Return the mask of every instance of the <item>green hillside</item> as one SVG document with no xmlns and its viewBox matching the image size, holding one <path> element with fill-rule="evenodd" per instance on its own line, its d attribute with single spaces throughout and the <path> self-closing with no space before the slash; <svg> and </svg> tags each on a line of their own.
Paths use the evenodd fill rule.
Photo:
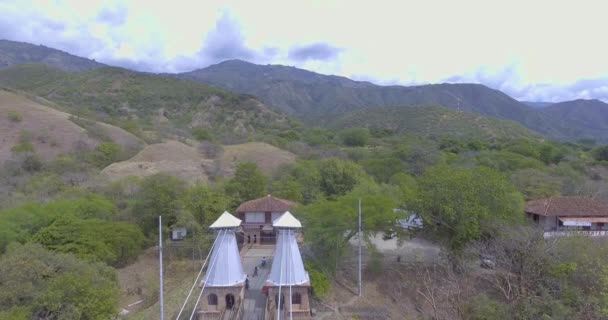
<svg viewBox="0 0 608 320">
<path fill-rule="evenodd" d="M 495 140 L 526 138 L 536 139 L 541 138 L 538 134 L 513 121 L 502 120 L 473 113 L 454 111 L 444 107 L 432 106 L 419 106 L 415 107 L 382 107 L 355 111 L 333 119 L 327 126 L 337 129 L 353 127 L 366 127 L 372 130 L 387 130 L 394 133 L 420 136 L 430 138 L 450 137 L 451 138 Z"/>
<path fill-rule="evenodd" d="M 113 67 L 104 67 L 77 73 L 68 73 L 44 65 L 27 64 L 9 67 L 0 71 L 0 85 L 19 90 L 50 100 L 70 113 L 104 120 L 110 122 L 121 122 L 130 121 L 144 127 L 152 127 L 156 130 L 159 125 L 171 127 L 178 130 L 200 128 L 218 135 L 226 134 L 244 136 L 254 133 L 271 130 L 282 130 L 286 125 L 287 121 L 286 117 L 269 109 L 252 96 L 232 93 L 227 91 L 191 81 L 145 73 L 141 73 Z"/>
</svg>

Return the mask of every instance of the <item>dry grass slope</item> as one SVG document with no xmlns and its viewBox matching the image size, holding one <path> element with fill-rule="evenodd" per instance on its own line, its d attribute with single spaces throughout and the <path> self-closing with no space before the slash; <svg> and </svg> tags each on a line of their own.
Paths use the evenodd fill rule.
<svg viewBox="0 0 608 320">
<path fill-rule="evenodd" d="M 89 135 L 85 129 L 74 122 L 70 120 L 70 114 L 53 109 L 14 92 L 0 90 L 0 164 L 12 156 L 11 149 L 27 136 L 37 154 L 44 160 L 54 159 L 57 155 L 74 152 L 78 145 L 92 148 L 100 142 L 99 138 Z M 141 140 L 123 129 L 107 124 L 98 122 L 93 124 L 98 127 L 100 132 L 122 147 L 131 149 L 143 144 Z"/>
<path fill-rule="evenodd" d="M 125 161 L 114 163 L 104 169 L 102 173 L 106 175 L 111 179 L 115 179 L 127 176 L 137 176 L 142 177 L 152 175 L 158 173 L 166 173 L 175 176 L 191 183 L 204 182 L 208 180 L 205 167 L 213 164 L 212 159 L 205 159 L 196 149 L 192 147 L 177 141 L 168 141 L 161 143 L 148 145 L 131 159 Z"/>
<path fill-rule="evenodd" d="M 293 163 L 296 158 L 294 154 L 288 151 L 276 147 L 266 143 L 256 142 L 235 145 L 225 146 L 223 155 L 221 157 L 221 163 L 222 171 L 227 175 L 232 175 L 234 172 L 234 168 L 237 163 L 246 161 L 255 162 L 262 171 L 268 175 L 272 174 L 276 169 L 285 164 Z"/>
</svg>

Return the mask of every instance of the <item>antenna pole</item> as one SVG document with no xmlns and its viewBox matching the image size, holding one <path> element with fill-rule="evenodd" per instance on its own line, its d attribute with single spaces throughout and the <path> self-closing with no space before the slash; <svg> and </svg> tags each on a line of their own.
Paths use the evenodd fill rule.
<svg viewBox="0 0 608 320">
<path fill-rule="evenodd" d="M 163 266 L 162 245 L 162 216 L 159 216 L 158 223 L 159 221 L 159 279 L 160 283 L 159 287 L 160 305 L 160 320 L 164 320 L 164 314 L 163 293 Z"/>
<path fill-rule="evenodd" d="M 359 244 L 358 253 L 359 257 L 358 266 L 358 273 L 359 293 L 360 298 L 362 295 L 362 248 L 361 250 L 362 245 L 361 216 L 361 200 L 359 197 L 358 206 L 358 228 Z"/>
</svg>

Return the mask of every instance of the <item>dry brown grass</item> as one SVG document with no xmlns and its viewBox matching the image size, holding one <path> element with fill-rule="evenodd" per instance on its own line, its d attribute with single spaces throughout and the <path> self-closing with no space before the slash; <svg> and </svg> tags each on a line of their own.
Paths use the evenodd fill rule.
<svg viewBox="0 0 608 320">
<path fill-rule="evenodd" d="M 253 142 L 249 143 L 226 146 L 224 148 L 224 152 L 220 160 L 222 170 L 225 175 L 232 175 L 234 172 L 234 168 L 236 163 L 247 161 L 255 162 L 258 166 L 265 174 L 269 175 L 282 165 L 292 163 L 295 161 L 296 157 L 293 153 L 273 146 L 269 144 L 260 142 Z"/>
<path fill-rule="evenodd" d="M 215 166 L 219 166 L 218 174 L 225 176 L 232 176 L 236 164 L 243 161 L 251 161 L 256 163 L 265 174 L 269 175 L 282 165 L 295 162 L 295 155 L 290 152 L 283 150 L 265 143 L 256 142 L 236 145 L 225 146 L 217 159 L 206 158 L 198 149 L 177 141 L 168 141 L 161 143 L 148 145 L 136 155 L 130 159 L 125 161 L 113 163 L 101 172 L 111 179 L 116 179 L 127 176 L 137 176 L 142 177 L 160 173 L 166 173 L 180 178 L 190 183 L 208 182 L 208 172 L 214 172 Z"/>
<path fill-rule="evenodd" d="M 58 155 L 73 152 L 77 146 L 91 148 L 100 142 L 98 138 L 89 136 L 86 130 L 70 120 L 70 114 L 53 109 L 18 94 L 0 89 L 0 164 L 12 156 L 11 148 L 19 143 L 20 136 L 25 132 L 30 136 L 30 141 L 38 155 L 45 160 L 52 160 Z M 140 139 L 120 128 L 105 123 L 96 123 L 105 135 L 124 148 L 134 148 L 142 143 Z M 11 118 L 10 114 L 18 114 L 20 118 L 19 122 Z"/>
<path fill-rule="evenodd" d="M 212 164 L 212 160 L 206 159 L 194 148 L 177 141 L 168 141 L 163 143 L 148 145 L 131 159 L 125 161 L 114 163 L 104 169 L 102 173 L 106 175 L 111 179 L 115 179 L 127 176 L 147 176 L 159 173 L 166 173 L 180 178 L 190 183 L 201 182 L 206 182 L 208 179 L 205 171 L 205 167 Z"/>
</svg>

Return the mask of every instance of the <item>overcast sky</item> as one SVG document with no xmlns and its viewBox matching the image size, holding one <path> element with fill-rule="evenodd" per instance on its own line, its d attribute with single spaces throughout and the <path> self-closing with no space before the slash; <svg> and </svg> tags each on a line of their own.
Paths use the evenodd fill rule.
<svg viewBox="0 0 608 320">
<path fill-rule="evenodd" d="M 257 63 L 292 65 L 325 74 L 336 74 L 382 84 L 415 84 L 445 82 L 470 82 L 481 83 L 506 92 L 517 99 L 539 101 L 556 101 L 584 98 L 608 99 L 608 3 L 604 1 L 521 0 L 371 1 L 196 1 L 122 1 L 72 0 L 58 1 L 0 0 L 0 38 L 42 44 L 109 64 L 145 71 L 160 72 L 181 72 L 203 67 L 228 59 L 241 59 Z"/>
</svg>

